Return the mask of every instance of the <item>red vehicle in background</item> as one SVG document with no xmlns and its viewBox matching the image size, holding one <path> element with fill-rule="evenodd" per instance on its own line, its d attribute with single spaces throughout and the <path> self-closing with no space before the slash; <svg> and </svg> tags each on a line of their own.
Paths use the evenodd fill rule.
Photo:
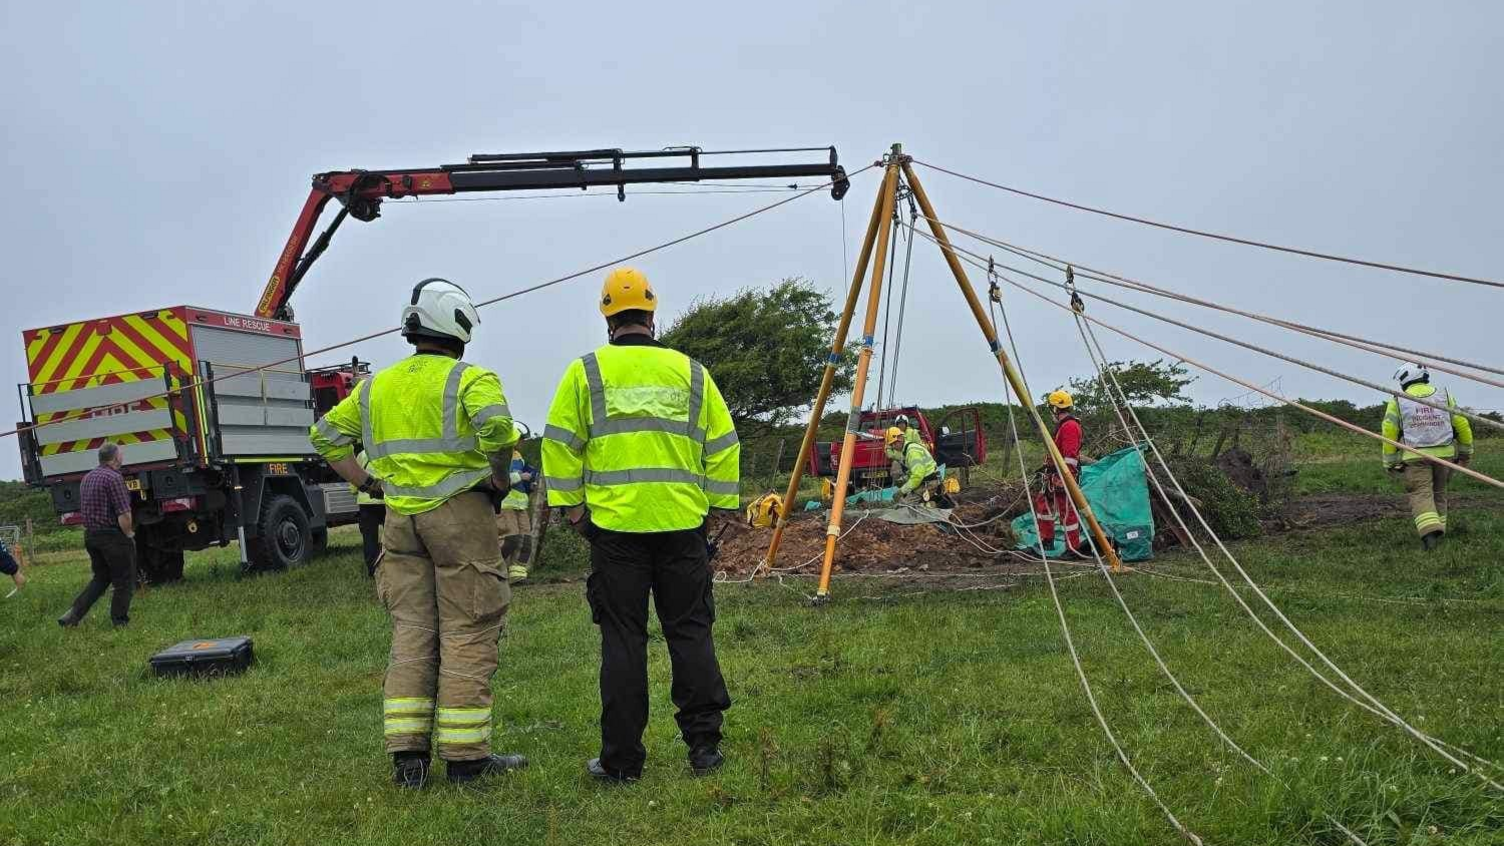
<svg viewBox="0 0 1504 846">
<path fill-rule="evenodd" d="M 969 482 L 969 468 L 983 463 L 986 458 L 986 440 L 978 407 L 955 408 L 934 424 L 916 405 L 861 412 L 860 429 L 852 461 L 851 484 L 857 488 L 891 486 L 890 461 L 885 453 L 884 434 L 902 416 L 906 416 L 938 463 L 959 471 L 963 486 Z M 833 477 L 837 474 L 843 442 L 816 442 L 810 456 L 806 473 L 821 477 Z"/>
</svg>

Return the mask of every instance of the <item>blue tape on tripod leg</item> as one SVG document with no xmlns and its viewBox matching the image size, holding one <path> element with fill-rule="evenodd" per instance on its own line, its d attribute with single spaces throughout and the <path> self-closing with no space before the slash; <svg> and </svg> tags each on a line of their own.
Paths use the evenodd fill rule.
<svg viewBox="0 0 1504 846">
<path fill-rule="evenodd" d="M 872 347 L 875 345 L 875 335 L 864 335 L 862 339 L 863 346 Z"/>
<path fill-rule="evenodd" d="M 834 366 L 839 365 L 841 361 L 841 355 L 832 352 L 827 358 L 827 364 Z"/>
</svg>

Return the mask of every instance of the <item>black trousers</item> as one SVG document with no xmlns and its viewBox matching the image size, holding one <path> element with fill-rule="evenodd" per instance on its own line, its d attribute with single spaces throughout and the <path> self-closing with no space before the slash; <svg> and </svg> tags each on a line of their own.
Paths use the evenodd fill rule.
<svg viewBox="0 0 1504 846">
<path fill-rule="evenodd" d="M 82 620 L 96 601 L 113 586 L 111 601 L 111 618 L 116 625 L 123 625 L 129 622 L 129 609 L 136 580 L 136 544 L 119 529 L 87 529 L 85 535 L 85 547 L 90 558 L 92 578 L 73 602 L 71 614 L 75 621 Z"/>
<path fill-rule="evenodd" d="M 601 629 L 602 661 L 600 670 L 602 763 L 608 770 L 640 775 L 647 752 L 641 741 L 649 716 L 647 660 L 649 594 L 653 598 L 669 652 L 672 674 L 671 698 L 677 708 L 676 720 L 685 743 L 692 749 L 721 742 L 722 713 L 732 705 L 716 656 L 711 630 L 715 615 L 704 529 L 638 534 L 609 531 L 591 526 L 586 529 L 590 539 L 592 571 L 586 584 L 593 620 Z"/>
<path fill-rule="evenodd" d="M 386 511 L 384 504 L 360 504 L 358 511 L 358 522 L 362 540 L 364 560 L 369 576 L 374 574 L 377 558 L 381 550 L 380 531 L 385 519 Z"/>
</svg>

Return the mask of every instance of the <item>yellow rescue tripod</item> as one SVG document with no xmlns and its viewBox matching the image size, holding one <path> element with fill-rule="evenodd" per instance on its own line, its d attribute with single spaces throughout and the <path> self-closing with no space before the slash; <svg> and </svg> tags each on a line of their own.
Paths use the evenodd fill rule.
<svg viewBox="0 0 1504 846">
<path fill-rule="evenodd" d="M 885 265 L 892 228 L 888 223 L 898 200 L 901 181 L 906 184 L 921 210 L 988 345 L 1011 389 L 1034 421 L 1054 465 L 1080 515 L 1087 520 L 1097 549 L 1117 572 L 1122 565 L 1074 477 L 1066 465 L 1043 418 L 1029 401 L 1027 389 L 1005 352 L 925 192 L 900 144 L 895 144 L 883 161 L 884 177 L 879 190 L 810 417 L 774 527 L 773 535 L 759 573 L 772 572 L 790 510 L 796 498 L 804 467 L 808 461 L 843 352 L 868 266 L 872 266 L 854 386 L 839 460 L 816 602 L 828 601 L 829 588 L 841 526 L 869 368 L 873 350 Z"/>
</svg>

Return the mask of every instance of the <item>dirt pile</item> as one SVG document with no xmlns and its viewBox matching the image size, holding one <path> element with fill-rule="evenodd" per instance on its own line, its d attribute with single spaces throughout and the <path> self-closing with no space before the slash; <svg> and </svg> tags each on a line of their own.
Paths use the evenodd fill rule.
<svg viewBox="0 0 1504 846">
<path fill-rule="evenodd" d="M 1027 510 L 1020 488 L 992 487 L 964 492 L 952 514 L 953 521 L 971 529 L 935 524 L 908 525 L 892 523 L 871 515 L 863 519 L 865 506 L 847 507 L 843 521 L 844 535 L 837 546 L 835 572 L 888 572 L 906 569 L 942 572 L 973 569 L 996 563 L 1000 558 L 993 550 L 1008 550 L 1014 545 L 1010 526 L 1011 518 Z M 818 572 L 824 552 L 829 511 L 792 514 L 785 530 L 775 567 L 784 568 L 802 565 L 799 571 Z M 763 560 L 772 535 L 772 529 L 754 529 L 743 523 L 731 526 L 721 538 L 714 567 L 732 577 L 749 575 Z"/>
</svg>

